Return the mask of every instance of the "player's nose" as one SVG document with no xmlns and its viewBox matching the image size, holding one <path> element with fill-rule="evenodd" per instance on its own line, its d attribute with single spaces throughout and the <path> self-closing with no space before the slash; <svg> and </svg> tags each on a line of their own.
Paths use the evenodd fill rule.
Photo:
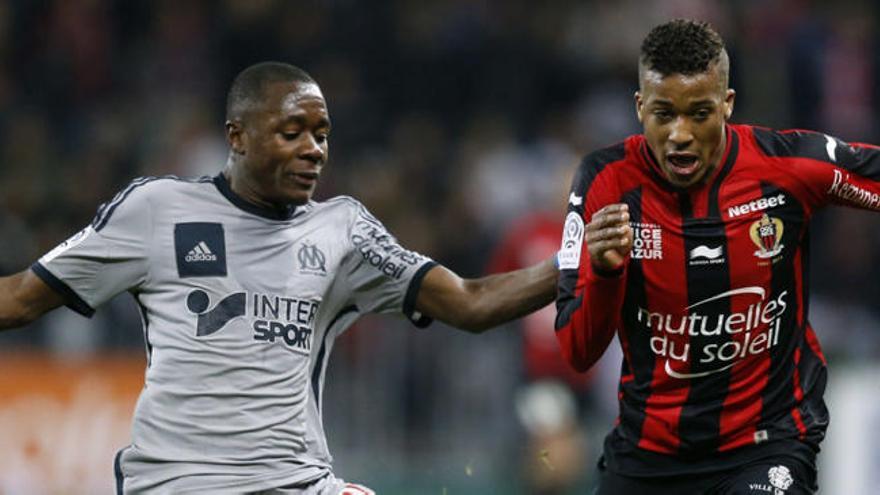
<svg viewBox="0 0 880 495">
<path fill-rule="evenodd" d="M 681 117 L 679 117 L 672 123 L 668 139 L 676 148 L 680 148 L 690 143 L 693 139 L 693 135 L 686 121 Z"/>
<path fill-rule="evenodd" d="M 315 163 L 323 163 L 326 158 L 326 151 L 317 140 L 314 136 L 308 133 L 300 151 L 300 157 L 311 161 Z"/>
</svg>

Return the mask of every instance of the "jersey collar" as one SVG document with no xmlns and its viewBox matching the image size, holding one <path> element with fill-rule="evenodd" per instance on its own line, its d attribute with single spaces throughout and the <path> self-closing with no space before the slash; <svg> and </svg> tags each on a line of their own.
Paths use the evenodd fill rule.
<svg viewBox="0 0 880 495">
<path fill-rule="evenodd" d="M 298 213 L 297 208 L 293 205 L 288 205 L 284 208 L 277 209 L 269 208 L 254 204 L 246 200 L 237 194 L 232 190 L 228 181 L 224 175 L 221 173 L 213 178 L 213 182 L 221 194 L 229 200 L 233 205 L 242 210 L 261 217 L 272 220 L 290 220 Z"/>
</svg>

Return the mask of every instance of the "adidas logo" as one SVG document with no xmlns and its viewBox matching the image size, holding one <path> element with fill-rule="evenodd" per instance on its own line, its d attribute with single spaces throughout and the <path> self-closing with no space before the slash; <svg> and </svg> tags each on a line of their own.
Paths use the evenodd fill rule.
<svg viewBox="0 0 880 495">
<path fill-rule="evenodd" d="M 208 246 L 204 241 L 200 241 L 196 246 L 189 251 L 185 257 L 185 261 L 189 262 L 217 261 L 217 256 L 213 254 Z"/>
</svg>

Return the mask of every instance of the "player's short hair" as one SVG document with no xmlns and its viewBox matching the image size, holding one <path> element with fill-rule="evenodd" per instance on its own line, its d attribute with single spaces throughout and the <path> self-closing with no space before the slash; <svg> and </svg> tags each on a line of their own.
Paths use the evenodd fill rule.
<svg viewBox="0 0 880 495">
<path fill-rule="evenodd" d="M 672 74 L 692 75 L 706 72 L 714 63 L 727 61 L 724 42 L 720 35 L 706 22 L 686 19 L 675 19 L 652 29 L 643 41 L 640 52 L 640 68 L 656 71 L 665 77 Z M 722 69 L 726 72 L 726 64 Z"/>
<path fill-rule="evenodd" d="M 226 106 L 226 118 L 230 120 L 241 115 L 243 111 L 259 103 L 264 95 L 264 90 L 269 84 L 278 82 L 311 83 L 316 84 L 313 78 L 303 70 L 291 64 L 271 61 L 267 61 L 252 65 L 241 71 L 234 79 L 228 92 Z"/>
</svg>

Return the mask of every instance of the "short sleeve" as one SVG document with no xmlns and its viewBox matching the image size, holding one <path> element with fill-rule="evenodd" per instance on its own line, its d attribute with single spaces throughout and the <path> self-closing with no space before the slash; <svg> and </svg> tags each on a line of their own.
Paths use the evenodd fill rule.
<svg viewBox="0 0 880 495">
<path fill-rule="evenodd" d="M 120 292 L 134 289 L 144 282 L 147 274 L 147 261 L 151 236 L 151 211 L 145 186 L 148 181 L 141 178 L 115 196 L 113 200 L 101 206 L 93 222 L 88 226 L 41 257 L 31 268 L 44 282 L 65 297 L 68 307 L 86 316 L 91 316 L 96 308 Z"/>
<path fill-rule="evenodd" d="M 424 276 L 436 263 L 431 259 L 416 252 L 405 249 L 399 243 L 376 218 L 371 215 L 362 205 L 358 204 L 353 222 L 348 233 L 352 251 L 345 260 L 342 273 L 354 296 L 355 302 L 362 313 L 385 313 L 402 312 L 418 326 L 426 326 L 432 321 L 415 310 L 415 302 Z"/>
</svg>

